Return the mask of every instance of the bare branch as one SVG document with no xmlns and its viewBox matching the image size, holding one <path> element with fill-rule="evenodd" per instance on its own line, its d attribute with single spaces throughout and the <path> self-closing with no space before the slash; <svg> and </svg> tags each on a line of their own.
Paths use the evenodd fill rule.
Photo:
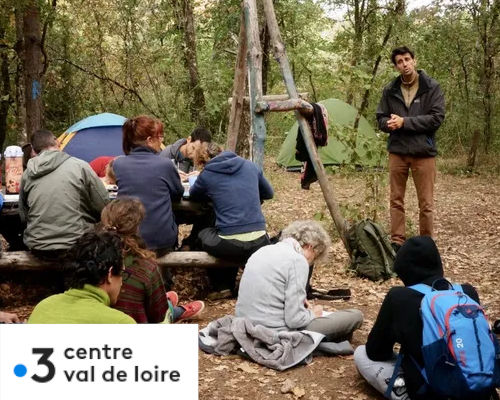
<svg viewBox="0 0 500 400">
<path fill-rule="evenodd" d="M 51 9 L 47 17 L 43 27 L 42 34 L 40 42 L 40 49 L 44 59 L 43 64 L 43 68 L 40 76 L 44 76 L 47 70 L 48 66 L 48 58 L 47 54 L 45 50 L 45 41 L 48 27 L 52 22 L 54 17 L 57 4 L 57 0 L 52 0 Z"/>
<path fill-rule="evenodd" d="M 54 58 L 54 60 L 66 63 L 83 72 L 94 77 L 100 80 L 112 83 L 120 88 L 124 91 L 134 96 L 149 113 L 157 118 L 161 117 L 152 109 L 146 103 L 136 89 L 132 88 L 126 86 L 120 82 L 112 78 L 106 76 L 102 76 L 77 64 L 70 60 L 60 57 L 62 58 Z M 169 126 L 168 121 L 164 121 L 168 124 Z"/>
</svg>

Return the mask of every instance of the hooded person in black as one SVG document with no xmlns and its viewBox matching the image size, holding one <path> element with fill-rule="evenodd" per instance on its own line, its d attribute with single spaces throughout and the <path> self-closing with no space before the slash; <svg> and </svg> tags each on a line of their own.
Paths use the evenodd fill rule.
<svg viewBox="0 0 500 400">
<path fill-rule="evenodd" d="M 430 236 L 418 236 L 408 239 L 397 253 L 394 265 L 394 270 L 405 285 L 391 288 L 385 297 L 374 325 L 368 337 L 366 346 L 361 346 L 356 349 L 355 358 L 356 365 L 361 374 L 375 387 L 380 391 L 384 391 L 394 368 L 394 345 L 398 342 L 401 346 L 401 352 L 412 357 L 404 357 L 402 363 L 406 388 L 395 386 L 391 395 L 393 399 L 432 400 L 442 400 L 444 398 L 427 393 L 423 395 L 416 394 L 425 382 L 413 359 L 419 364 L 423 366 L 422 348 L 422 336 L 423 324 L 420 315 L 420 306 L 423 294 L 407 287 L 420 283 L 432 285 L 437 289 L 441 289 L 440 284 L 447 284 L 443 281 L 437 282 L 444 276 L 441 258 L 435 243 Z M 479 303 L 478 293 L 470 284 L 462 284 L 463 289 L 466 294 Z M 386 371 L 382 372 L 385 367 Z"/>
</svg>

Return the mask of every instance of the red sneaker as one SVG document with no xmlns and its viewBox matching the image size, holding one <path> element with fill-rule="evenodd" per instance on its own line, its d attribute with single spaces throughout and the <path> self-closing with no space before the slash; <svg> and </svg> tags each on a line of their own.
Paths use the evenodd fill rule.
<svg viewBox="0 0 500 400">
<path fill-rule="evenodd" d="M 173 307 L 176 307 L 178 303 L 179 300 L 178 295 L 175 291 L 170 291 L 166 293 L 167 298 L 171 303 Z"/>
<path fill-rule="evenodd" d="M 181 306 L 181 307 L 185 309 L 184 313 L 181 315 L 177 321 L 180 321 L 194 318 L 200 315 L 204 309 L 205 305 L 203 301 L 194 301 Z"/>
</svg>

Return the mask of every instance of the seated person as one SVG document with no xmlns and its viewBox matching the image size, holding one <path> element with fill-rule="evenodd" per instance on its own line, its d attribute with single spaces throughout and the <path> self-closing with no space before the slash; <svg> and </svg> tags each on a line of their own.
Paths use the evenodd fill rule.
<svg viewBox="0 0 500 400">
<path fill-rule="evenodd" d="M 208 143 L 212 141 L 211 133 L 208 129 L 201 127 L 196 127 L 186 139 L 178 139 L 175 143 L 168 145 L 165 149 L 161 151 L 160 155 L 172 160 L 176 166 L 178 170 L 182 180 L 186 180 L 188 175 L 193 172 L 193 166 L 194 168 L 193 160 L 196 152 L 202 143 Z"/>
<path fill-rule="evenodd" d="M 318 305 L 312 306 L 306 299 L 306 288 L 310 266 L 316 261 L 321 261 L 326 255 L 331 240 L 325 230 L 316 221 L 295 221 L 283 230 L 280 241 L 276 244 L 266 246 L 261 248 L 250 257 L 246 265 L 241 279 L 235 312 L 236 316 L 248 318 L 254 323 L 278 330 L 308 330 L 325 334 L 325 340 L 339 342 L 350 339 L 353 332 L 361 326 L 363 319 L 362 313 L 354 308 L 330 313 L 324 317 L 322 306 Z"/>
<path fill-rule="evenodd" d="M 146 215 L 140 226 L 140 235 L 146 243 L 147 248 L 156 252 L 157 256 L 161 256 L 174 249 L 177 245 L 178 229 L 172 209 L 172 202 L 179 201 L 184 192 L 179 176 L 172 162 L 158 155 L 163 139 L 163 125 L 160 121 L 144 115 L 126 120 L 123 126 L 123 150 L 126 155 L 115 159 L 113 163 L 113 168 L 118 188 L 118 197 L 129 196 L 139 198 L 146 210 Z"/>
<path fill-rule="evenodd" d="M 11 323 L 19 323 L 21 322 L 18 317 L 17 314 L 13 313 L 4 312 L 0 312 L 0 323 L 10 324 Z"/>
<path fill-rule="evenodd" d="M 215 227 L 209 227 L 201 230 L 197 236 L 203 250 L 214 256 L 239 262 L 246 262 L 250 255 L 261 247 L 270 243 L 266 230 L 266 223 L 261 208 L 262 200 L 273 198 L 273 190 L 268 181 L 264 178 L 262 170 L 255 164 L 238 156 L 234 152 L 224 151 L 214 143 L 203 143 L 195 157 L 195 165 L 202 165 L 203 169 L 190 189 L 190 200 L 212 202 L 215 215 Z M 214 269 L 209 271 L 209 277 L 214 290 L 228 296 L 235 290 L 235 283 L 238 267 L 221 270 Z"/>
<path fill-rule="evenodd" d="M 34 309 L 27 323 L 42 324 L 123 324 L 135 323 L 134 319 L 122 312 L 109 307 L 116 303 L 122 284 L 122 276 L 124 272 L 121 240 L 117 234 L 107 232 L 101 233 L 90 232 L 83 235 L 77 242 L 72 252 L 73 264 L 72 272 L 74 277 L 69 290 L 63 293 L 51 296 L 41 301 Z"/>
<path fill-rule="evenodd" d="M 107 167 L 111 161 L 115 159 L 117 157 L 113 156 L 101 156 L 96 158 L 89 162 L 89 164 L 99 178 L 104 178 L 106 174 Z"/>
<path fill-rule="evenodd" d="M 63 258 L 66 253 L 76 242 L 83 233 L 92 228 L 95 223 L 99 221 L 101 211 L 109 200 L 107 190 L 94 172 L 86 162 L 60 151 L 55 136 L 49 130 L 39 130 L 34 133 L 32 140 L 33 149 L 37 156 L 29 160 L 22 177 L 19 199 L 19 212 L 21 219 L 27 221 L 27 226 L 24 232 L 24 242 L 34 255 L 43 258 Z"/>
<path fill-rule="evenodd" d="M 145 216 L 145 209 L 140 201 L 133 198 L 121 197 L 108 204 L 102 211 L 101 220 L 102 229 L 116 233 L 121 237 L 123 244 L 123 255 L 126 273 L 118 300 L 114 307 L 129 315 L 138 323 L 152 323 L 173 322 L 190 319 L 199 316 L 204 308 L 204 302 L 196 301 L 181 306 L 177 305 L 179 296 L 174 292 L 166 292 L 162 277 L 153 252 L 147 249 L 139 234 L 139 226 Z"/>
<path fill-rule="evenodd" d="M 396 380 L 390 396 L 394 400 L 400 399 L 445 400 L 444 398 L 432 393 L 419 393 L 420 389 L 425 383 L 417 364 L 423 367 L 422 342 L 423 323 L 420 313 L 420 308 L 423 294 L 408 287 L 416 284 L 423 283 L 431 286 L 437 281 L 443 277 L 443 268 L 441 258 L 435 243 L 430 236 L 417 236 L 407 240 L 397 253 L 394 265 L 394 270 L 402 281 L 405 287 L 397 286 L 390 289 L 383 302 L 374 325 L 368 337 L 366 346 L 360 346 L 355 350 L 354 361 L 361 375 L 373 386 L 379 391 L 383 393 L 387 390 L 388 383 L 393 374 L 395 364 L 394 347 L 396 343 L 400 344 L 402 353 L 409 356 L 403 357 L 401 367 L 404 378 Z M 474 287 L 465 283 L 462 287 L 465 293 L 478 303 L 478 295 Z"/>
</svg>

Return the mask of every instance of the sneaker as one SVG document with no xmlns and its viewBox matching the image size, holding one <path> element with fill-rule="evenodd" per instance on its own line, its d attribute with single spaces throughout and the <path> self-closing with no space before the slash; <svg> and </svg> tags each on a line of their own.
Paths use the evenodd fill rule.
<svg viewBox="0 0 500 400">
<path fill-rule="evenodd" d="M 185 310 L 178 319 L 177 321 L 180 321 L 194 318 L 200 315 L 203 311 L 205 307 L 205 305 L 203 301 L 201 301 L 197 300 L 186 304 L 181 306 L 181 307 L 185 309 Z"/>
<path fill-rule="evenodd" d="M 166 295 L 168 300 L 169 300 L 173 307 L 176 307 L 178 303 L 179 299 L 178 298 L 178 294 L 174 291 L 168 291 Z"/>
<path fill-rule="evenodd" d="M 233 295 L 230 289 L 226 289 L 219 291 L 208 294 L 207 299 L 212 301 L 216 300 L 227 299 L 232 297 Z"/>
</svg>

